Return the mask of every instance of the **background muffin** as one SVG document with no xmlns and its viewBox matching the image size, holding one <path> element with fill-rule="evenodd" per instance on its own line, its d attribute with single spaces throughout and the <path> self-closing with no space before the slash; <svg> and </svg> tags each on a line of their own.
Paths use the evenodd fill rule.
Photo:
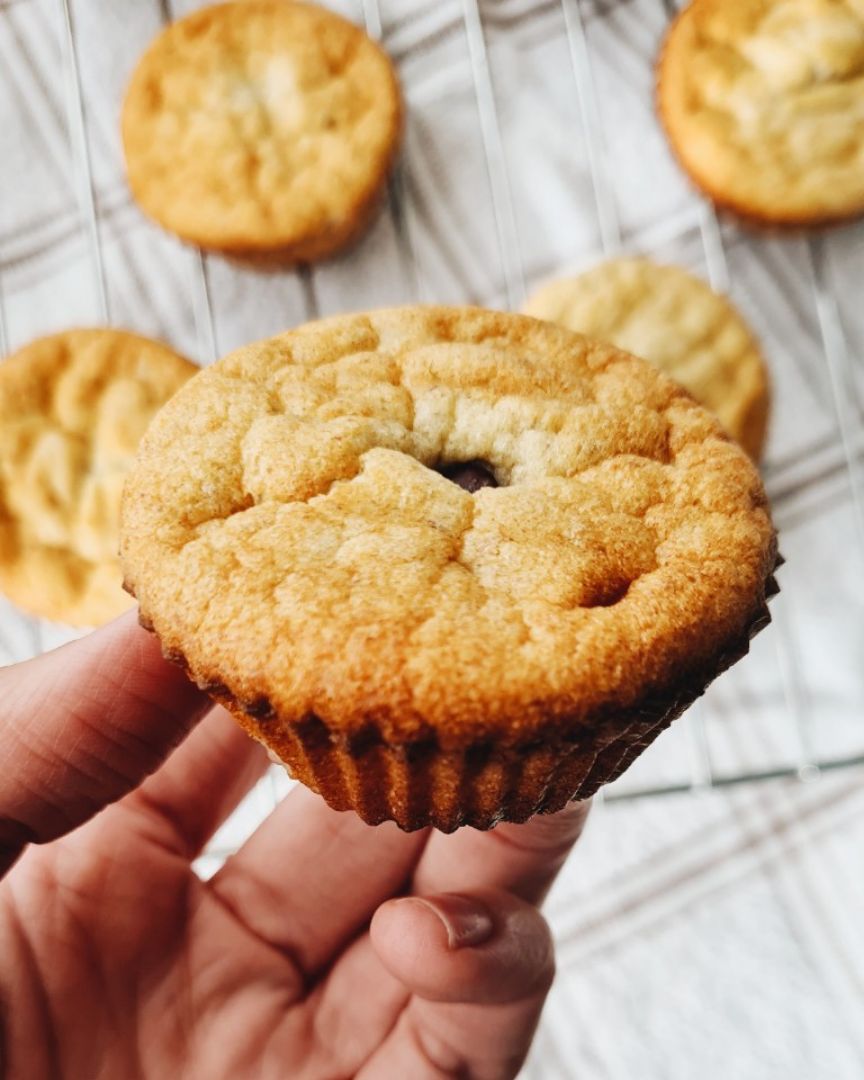
<svg viewBox="0 0 864 1080">
<path fill-rule="evenodd" d="M 708 285 L 678 267 L 659 265 L 647 259 L 621 258 L 606 262 L 578 276 L 551 282 L 540 288 L 526 304 L 525 313 L 545 318 L 648 359 L 670 375 L 717 415 L 727 432 L 757 461 L 765 441 L 770 402 L 768 372 L 753 334 L 728 300 L 714 292 Z"/>
<path fill-rule="evenodd" d="M 121 489 L 139 441 L 152 416 L 197 368 L 159 343 L 118 330 L 90 329 L 69 331 L 34 341 L 0 363 L 0 589 L 29 612 L 75 625 L 94 625 L 109 620 L 130 605 L 122 590 L 118 556 L 118 521 Z"/>
<path fill-rule="evenodd" d="M 251 0 L 206 7 L 169 26 L 151 45 L 134 72 L 123 107 L 122 130 L 129 182 L 140 206 L 167 229 L 196 244 L 241 255 L 276 253 L 287 260 L 310 261 L 329 255 L 351 241 L 366 224 L 395 158 L 401 134 L 401 103 L 395 72 L 383 51 L 357 27 L 321 6 L 282 0 Z"/>
<path fill-rule="evenodd" d="M 847 218 L 864 211 L 864 10 L 860 5 L 829 0 L 694 0 L 679 16 L 670 29 L 658 64 L 658 105 L 661 118 L 678 159 L 699 187 L 717 202 L 747 216 L 769 223 L 806 225 Z"/>
</svg>

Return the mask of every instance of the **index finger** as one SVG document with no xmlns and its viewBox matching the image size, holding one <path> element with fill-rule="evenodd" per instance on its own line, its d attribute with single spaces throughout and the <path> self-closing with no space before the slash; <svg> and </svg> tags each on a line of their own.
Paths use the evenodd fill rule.
<svg viewBox="0 0 864 1080">
<path fill-rule="evenodd" d="M 164 661 L 157 640 L 138 626 L 131 612 L 86 637 L 27 662 L 0 669 L 0 876 L 11 866 L 27 843 L 48 841 L 66 833 L 133 788 L 155 769 L 212 704 L 177 667 Z"/>
<path fill-rule="evenodd" d="M 433 833 L 415 870 L 412 890 L 417 896 L 445 892 L 464 892 L 486 887 L 499 888 L 539 905 L 542 901 L 574 844 L 583 830 L 590 802 L 572 802 L 565 809 L 550 815 L 538 815 L 525 824 L 502 824 L 485 833 L 466 826 L 451 835 Z"/>
</svg>

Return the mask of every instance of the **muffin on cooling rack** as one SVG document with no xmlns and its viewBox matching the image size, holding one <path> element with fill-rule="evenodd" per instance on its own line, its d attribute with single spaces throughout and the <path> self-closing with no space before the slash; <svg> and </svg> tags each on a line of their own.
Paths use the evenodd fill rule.
<svg viewBox="0 0 864 1080">
<path fill-rule="evenodd" d="M 356 238 L 370 220 L 396 156 L 401 138 L 402 106 L 396 75 L 388 57 L 361 29 L 322 6 L 282 0 L 245 0 L 202 8 L 166 28 L 144 53 L 132 77 L 123 107 L 122 132 L 130 187 L 142 209 L 167 229 L 195 244 L 241 256 L 307 262 L 327 257 Z"/>
<path fill-rule="evenodd" d="M 393 818 L 404 829 L 491 825 L 554 810 L 610 781 L 724 669 L 747 651 L 749 638 L 768 621 L 765 598 L 774 589 L 775 537 L 758 472 L 707 411 L 650 364 L 542 321 L 476 309 L 408 308 L 324 320 L 243 349 L 196 376 L 160 414 L 144 439 L 124 497 L 121 547 L 127 586 L 138 598 L 142 622 L 157 633 L 166 652 L 300 778 L 337 809 L 354 809 L 370 824 Z"/>
<path fill-rule="evenodd" d="M 123 591 L 117 551 L 121 488 L 142 434 L 154 413 L 198 368 L 158 342 L 114 329 L 86 329 L 63 332 L 33 341 L 0 364 L 0 590 L 30 613 L 78 626 L 95 625 L 109 620 L 131 605 Z"/>
<path fill-rule="evenodd" d="M 668 33 L 658 64 L 658 110 L 676 156 L 695 183 L 716 202 L 760 223 L 814 226 L 864 213 L 864 8 L 858 0 L 693 0 L 677 17 Z"/>
</svg>

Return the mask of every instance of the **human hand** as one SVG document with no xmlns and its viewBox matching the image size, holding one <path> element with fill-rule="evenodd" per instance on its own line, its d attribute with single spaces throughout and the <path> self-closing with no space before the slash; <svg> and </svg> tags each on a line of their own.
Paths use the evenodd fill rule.
<svg viewBox="0 0 864 1080">
<path fill-rule="evenodd" d="M 299 785 L 207 884 L 197 879 L 190 862 L 267 766 L 264 752 L 161 657 L 158 644 L 127 616 L 86 638 L 28 663 L 0 670 L 0 872 L 12 867 L 0 886 L 0 1075 L 31 1080 L 43 1077 L 267 1077 L 420 1080 L 453 1076 L 495 1080 L 515 1075 L 526 1053 L 554 972 L 548 928 L 536 908 L 582 829 L 586 806 L 483 834 L 466 828 L 449 837 L 430 831 L 405 835 L 390 823 L 371 829 L 352 813 L 337 813 Z M 161 761 L 200 720 L 198 728 L 163 766 Z"/>
</svg>

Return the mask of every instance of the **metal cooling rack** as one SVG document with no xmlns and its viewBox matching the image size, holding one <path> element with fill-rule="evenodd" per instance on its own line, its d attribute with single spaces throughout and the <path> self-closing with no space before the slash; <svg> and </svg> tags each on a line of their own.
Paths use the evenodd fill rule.
<svg viewBox="0 0 864 1080">
<path fill-rule="evenodd" d="M 782 680 L 786 712 L 795 747 L 793 757 L 765 768 L 718 771 L 711 755 L 709 729 L 714 720 L 705 702 L 697 702 L 675 728 L 686 731 L 688 775 L 678 783 L 652 782 L 627 789 L 612 784 L 605 797 L 610 800 L 686 792 L 783 777 L 812 781 L 826 770 L 864 763 L 864 722 L 861 729 L 860 752 L 833 757 L 816 753 L 812 747 L 807 692 L 799 676 L 797 627 L 775 606 L 772 633 Z M 508 306 L 517 309 L 526 296 L 526 277 L 483 16 L 478 0 L 458 0 L 470 64 L 500 265 L 500 277 Z M 611 257 L 624 249 L 619 206 L 608 178 L 604 138 L 586 26 L 586 0 L 557 0 L 566 37 L 573 87 L 584 134 L 601 255 Z M 864 551 L 864 477 L 852 406 L 845 390 L 851 370 L 851 356 L 835 297 L 829 286 L 823 237 L 815 235 L 806 241 L 815 307 L 859 544 Z M 56 0 L 56 17 L 62 21 L 67 113 L 77 205 L 88 245 L 92 282 L 101 320 L 110 326 L 112 316 L 80 65 L 74 0 Z M 410 156 L 390 181 L 387 213 L 391 214 L 401 267 L 416 299 L 429 300 L 412 236 L 409 187 L 405 179 L 411 168 Z M 731 278 L 727 252 L 728 236 L 734 225 L 721 226 L 710 203 L 702 203 L 699 215 L 699 233 L 710 284 L 719 292 L 728 292 Z M 210 279 L 210 256 L 198 250 L 194 257 L 193 308 L 201 355 L 213 359 L 218 352 Z M 384 37 L 380 0 L 357 0 L 356 17 L 376 40 Z M 296 270 L 308 319 L 319 315 L 315 268 Z M 6 299 L 0 274 L 0 355 L 8 351 Z M 157 0 L 164 22 L 173 18 L 171 0 Z M 33 652 L 43 649 L 45 640 L 37 624 L 33 628 Z M 671 18 L 677 9 L 672 0 L 657 0 Z M 4 8 L 32 0 L 0 0 L 0 17 Z M 269 795 L 277 798 L 281 785 L 273 781 Z"/>
</svg>

